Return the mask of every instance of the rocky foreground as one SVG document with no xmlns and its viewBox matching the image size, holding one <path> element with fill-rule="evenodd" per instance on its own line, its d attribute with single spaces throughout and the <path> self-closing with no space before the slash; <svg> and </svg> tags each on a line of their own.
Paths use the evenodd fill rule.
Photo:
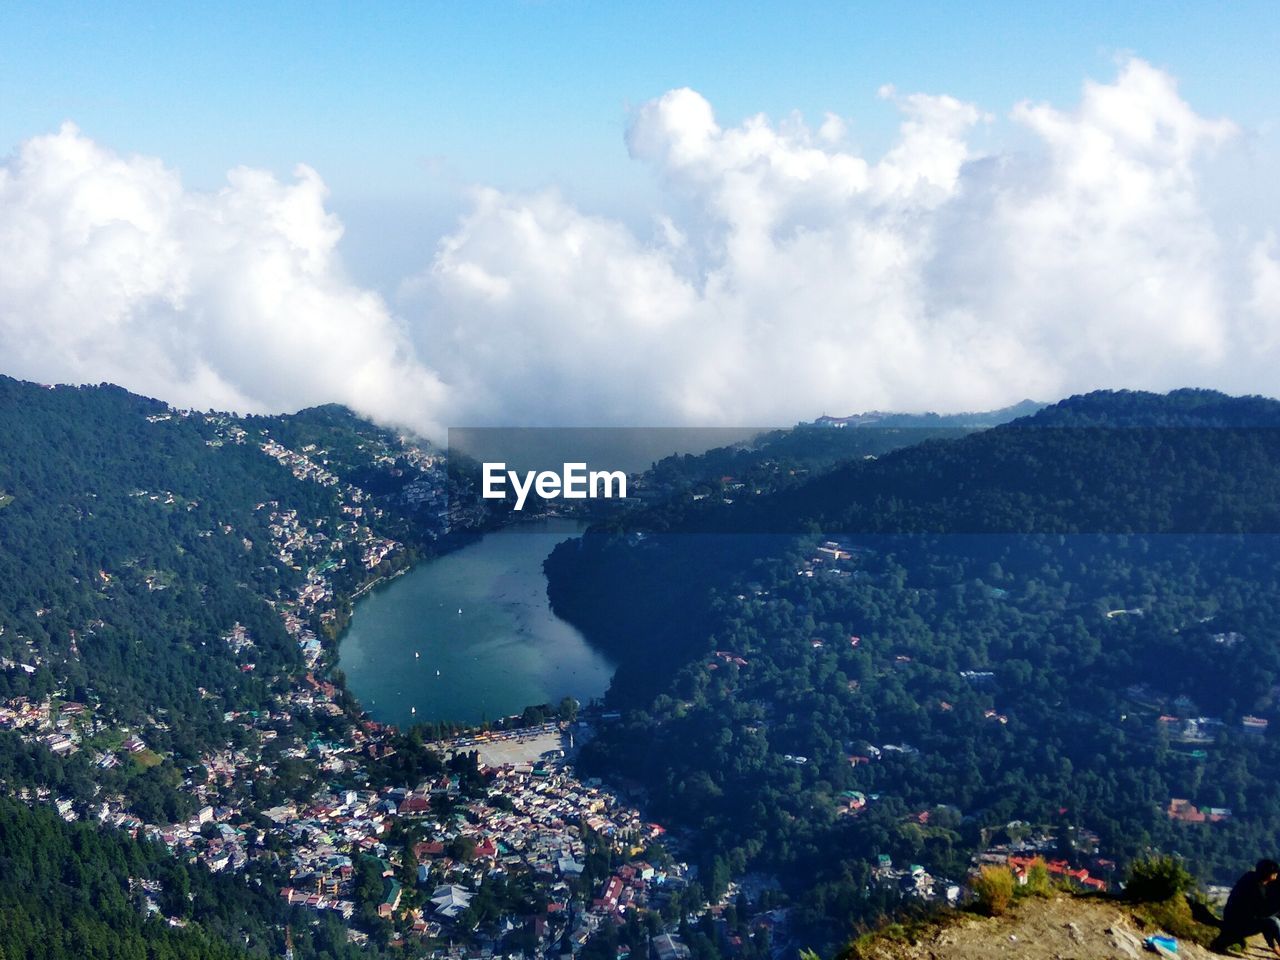
<svg viewBox="0 0 1280 960">
<path fill-rule="evenodd" d="M 1160 956 L 1175 956 L 1189 960 L 1206 960 L 1219 956 L 1205 948 L 1178 937 L 1176 954 L 1149 949 L 1143 944 L 1150 935 L 1163 933 L 1158 927 L 1121 905 L 1106 900 L 1059 896 L 1049 899 L 1021 900 L 1009 914 L 995 919 L 964 914 L 908 938 L 887 933 L 858 943 L 855 954 L 858 960 L 986 960 L 993 957 L 1038 960 L 1124 960 Z M 1258 936 L 1236 955 L 1250 958 L 1271 958 L 1275 956 Z"/>
</svg>

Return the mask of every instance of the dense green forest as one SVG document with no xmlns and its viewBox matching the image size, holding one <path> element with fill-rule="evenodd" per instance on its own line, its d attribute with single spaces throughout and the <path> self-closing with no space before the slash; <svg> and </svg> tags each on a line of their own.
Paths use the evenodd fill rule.
<svg viewBox="0 0 1280 960">
<path fill-rule="evenodd" d="M 30 807 L 0 796 L 0 956 L 10 960 L 216 960 L 283 955 L 286 925 L 290 924 L 298 955 L 324 960 L 350 960 L 372 954 L 347 945 L 345 928 L 333 920 L 318 924 L 301 913 L 291 916 L 267 887 L 271 879 L 218 876 L 172 859 L 162 848 L 89 824 L 63 822 L 49 807 Z"/>
<path fill-rule="evenodd" d="M 553 605 L 621 661 L 609 700 L 624 713 L 583 752 L 588 771 L 639 781 L 659 815 L 698 829 L 711 889 L 743 868 L 767 869 L 781 878 L 813 943 L 837 944 L 853 920 L 870 920 L 887 905 L 867 880 L 877 853 L 961 877 L 971 855 L 1016 820 L 1055 825 L 1070 857 L 1073 836 L 1096 831 L 1104 853 L 1123 862 L 1150 847 L 1184 854 L 1200 877 L 1225 880 L 1272 846 L 1280 831 L 1280 800 L 1273 789 L 1280 749 L 1244 717 L 1275 721 L 1280 661 L 1280 514 L 1280 403 L 1181 390 L 1168 396 L 1119 393 L 1074 398 L 1008 425 L 854 461 L 753 500 L 670 514 L 651 529 L 616 522 L 557 549 L 547 563 Z M 1173 797 L 1231 812 L 1219 822 L 1177 823 L 1165 811 Z M 853 793 L 874 799 L 855 812 L 846 800 Z"/>
<path fill-rule="evenodd" d="M 10 960 L 79 960 L 84 957 L 219 960 L 246 956 L 218 936 L 211 935 L 199 926 L 171 927 L 162 917 L 147 919 L 146 901 L 152 882 L 169 872 L 168 892 L 158 895 L 179 901 L 163 905 L 183 916 L 219 909 L 213 890 L 193 891 L 184 868 L 144 845 L 84 825 L 66 825 L 47 809 L 29 809 L 6 798 L 0 798 L 0 872 L 5 882 L 0 887 L 0 955 Z"/>
<path fill-rule="evenodd" d="M 932 439 L 955 438 L 1036 412 L 1042 405 L 1027 400 L 1017 405 L 984 413 L 943 415 L 867 413 L 844 426 L 802 423 L 791 429 L 765 431 L 749 439 L 694 454 L 671 455 L 655 462 L 635 482 L 636 495 L 625 523 L 632 528 L 659 530 L 685 527 L 726 506 L 801 485 L 845 463 L 875 457 Z"/>
</svg>

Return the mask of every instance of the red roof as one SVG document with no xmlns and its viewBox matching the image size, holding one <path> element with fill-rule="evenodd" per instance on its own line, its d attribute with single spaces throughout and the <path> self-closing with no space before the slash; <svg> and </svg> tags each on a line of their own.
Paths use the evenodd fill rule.
<svg viewBox="0 0 1280 960">
<path fill-rule="evenodd" d="M 430 808 L 430 799 L 420 795 L 414 794 L 407 797 L 400 805 L 398 809 L 400 814 L 407 814 L 426 813 Z"/>
<path fill-rule="evenodd" d="M 415 857 L 420 860 L 431 857 L 439 856 L 443 854 L 444 850 L 444 844 L 440 841 L 435 841 L 431 842 L 421 842 L 414 845 L 413 852 Z"/>
</svg>

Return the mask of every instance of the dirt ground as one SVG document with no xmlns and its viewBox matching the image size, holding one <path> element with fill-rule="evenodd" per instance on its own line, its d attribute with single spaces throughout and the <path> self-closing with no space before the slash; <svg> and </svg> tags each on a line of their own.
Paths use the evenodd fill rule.
<svg viewBox="0 0 1280 960">
<path fill-rule="evenodd" d="M 1059 896 L 1050 900 L 1021 900 L 1009 915 L 994 919 L 966 916 L 940 930 L 927 932 L 918 944 L 878 942 L 863 953 L 870 960 L 987 960 L 991 958 L 1024 958 L 1031 960 L 1137 960 L 1161 955 L 1144 948 L 1145 937 L 1161 931 L 1143 928 L 1131 914 L 1110 902 Z M 1209 960 L 1220 956 L 1194 944 L 1180 940 L 1176 956 L 1185 960 Z M 1259 960 L 1276 957 L 1258 936 L 1238 956 Z"/>
<path fill-rule="evenodd" d="M 535 762 L 565 748 L 567 744 L 566 739 L 561 733 L 542 733 L 535 737 L 529 737 L 485 743 L 470 748 L 478 751 L 480 762 L 489 766 L 516 765 Z"/>
</svg>

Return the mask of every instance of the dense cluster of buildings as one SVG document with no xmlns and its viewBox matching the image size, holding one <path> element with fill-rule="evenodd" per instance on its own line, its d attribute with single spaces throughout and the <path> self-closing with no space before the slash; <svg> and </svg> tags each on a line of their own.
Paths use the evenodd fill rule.
<svg viewBox="0 0 1280 960">
<path fill-rule="evenodd" d="M 882 853 L 877 859 L 872 874 L 875 883 L 882 887 L 895 891 L 902 897 L 927 902 L 939 902 L 955 905 L 960 901 L 962 889 L 959 883 L 943 878 L 936 878 L 920 864 L 895 865 L 891 857 Z"/>
<path fill-rule="evenodd" d="M 1009 824 L 1010 831 L 1019 834 L 1019 839 L 992 845 L 975 857 L 975 866 L 1008 866 L 1019 884 L 1026 885 L 1032 868 L 1042 865 L 1050 879 L 1084 892 L 1105 892 L 1111 889 L 1117 866 L 1115 861 L 1100 855 L 1098 836 L 1090 830 L 1080 829 L 1072 830 L 1071 843 L 1075 851 L 1070 861 L 1062 856 L 1062 837 L 1046 829 L 1031 830 L 1023 823 Z"/>
<path fill-rule="evenodd" d="M 79 751 L 82 738 L 86 705 L 68 701 L 60 701 L 52 696 L 36 701 L 21 695 L 0 704 L 0 729 L 18 730 L 27 740 L 41 743 L 56 755 L 69 755 Z"/>
<path fill-rule="evenodd" d="M 531 927 L 545 938 L 556 932 L 585 940 L 602 922 L 621 920 L 628 910 L 648 908 L 668 890 L 684 886 L 689 868 L 677 862 L 660 868 L 642 859 L 643 850 L 663 832 L 600 785 L 584 783 L 562 768 L 540 762 L 481 769 L 489 781 L 485 797 L 462 798 L 457 776 L 446 776 L 414 786 L 318 794 L 309 804 L 284 806 L 264 812 L 273 824 L 270 833 L 288 843 L 290 882 L 281 894 L 292 904 L 350 917 L 357 908 L 354 890 L 357 858 L 374 858 L 384 877 L 384 900 L 378 905 L 380 916 L 402 920 L 407 931 L 423 936 L 468 940 L 475 922 L 468 912 L 472 897 L 488 882 L 520 876 L 534 879 L 545 900 L 545 911 Z M 613 850 L 620 863 L 600 884 L 599 895 L 575 911 L 569 883 L 584 873 L 587 831 Z M 404 907 L 403 886 L 404 851 L 385 842 L 396 821 L 413 829 L 414 885 L 423 892 L 414 908 Z M 437 818 L 434 807 L 445 801 L 454 815 Z"/>
</svg>

